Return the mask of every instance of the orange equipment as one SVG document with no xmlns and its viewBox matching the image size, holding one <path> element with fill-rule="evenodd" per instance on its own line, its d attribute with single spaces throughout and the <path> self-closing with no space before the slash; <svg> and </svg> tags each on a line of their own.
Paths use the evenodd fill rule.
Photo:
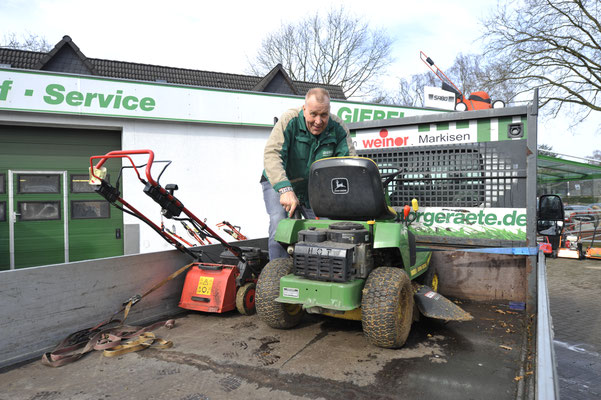
<svg viewBox="0 0 601 400">
<path fill-rule="evenodd" d="M 505 107 L 504 101 L 498 100 L 491 102 L 490 96 L 484 91 L 472 92 L 466 100 L 463 94 L 459 88 L 436 66 L 433 60 L 422 51 L 420 51 L 420 58 L 442 82 L 442 89 L 454 93 L 456 97 L 455 111 L 467 111 Z"/>
<path fill-rule="evenodd" d="M 238 226 L 233 225 L 227 221 L 224 221 L 216 225 L 221 228 L 227 233 L 237 240 L 247 240 L 247 237 L 240 232 L 241 228 Z M 222 227 L 226 226 L 229 228 L 224 228 Z"/>
<path fill-rule="evenodd" d="M 599 219 L 600 219 L 598 214 L 594 214 L 594 230 L 592 240 L 590 245 L 586 251 L 584 255 L 584 257 L 592 259 L 601 259 L 601 248 L 597 247 L 594 247 L 595 240 L 596 236 L 596 232 L 599 224 Z"/>
<path fill-rule="evenodd" d="M 101 156 L 91 156 L 90 161 L 90 184 L 97 185 L 95 191 L 106 199 L 110 204 L 139 219 L 145 223 L 168 242 L 182 252 L 196 260 L 185 268 L 191 268 L 187 273 L 179 306 L 191 310 L 220 313 L 236 309 L 243 314 L 251 314 L 255 312 L 254 303 L 254 290 L 257 279 L 263 267 L 268 261 L 267 252 L 257 248 L 234 246 L 225 241 L 189 210 L 173 194 L 179 188 L 176 184 L 168 184 L 163 188 L 158 181 L 153 179 L 151 172 L 154 154 L 151 150 L 134 150 L 132 151 L 113 151 Z M 123 199 L 119 190 L 120 174 L 114 187 L 106 179 L 106 168 L 102 165 L 112 158 L 127 159 L 132 165 L 121 168 L 133 168 L 144 188 L 144 193 L 161 206 L 162 217 L 179 221 L 190 235 L 202 245 L 210 243 L 209 238 L 217 241 L 227 249 L 220 254 L 220 263 L 207 263 L 202 261 L 203 250 L 192 247 L 191 243 L 167 229 L 161 220 L 160 227 Z M 148 161 L 143 166 L 136 166 L 131 158 L 138 155 L 148 155 Z M 146 166 L 146 180 L 141 176 L 138 169 Z M 95 166 L 93 160 L 99 160 Z"/>
</svg>

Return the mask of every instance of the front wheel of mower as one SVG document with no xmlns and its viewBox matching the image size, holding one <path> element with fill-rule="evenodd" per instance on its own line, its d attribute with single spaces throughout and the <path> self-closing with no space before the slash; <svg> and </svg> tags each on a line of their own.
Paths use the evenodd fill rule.
<svg viewBox="0 0 601 400">
<path fill-rule="evenodd" d="M 387 348 L 397 348 L 403 346 L 409 334 L 413 318 L 414 303 L 412 286 L 409 278 L 405 271 L 399 268 L 385 267 L 379 267 L 372 271 L 367 280 L 363 290 L 362 303 L 362 326 L 365 335 L 371 343 L 377 346 Z"/>
<path fill-rule="evenodd" d="M 254 282 L 248 282 L 239 288 L 236 294 L 236 308 L 240 314 L 247 315 L 252 315 L 256 312 L 255 305 L 255 296 L 256 286 Z"/>
<path fill-rule="evenodd" d="M 259 276 L 256 288 L 256 296 L 255 300 L 256 310 L 259 318 L 272 328 L 281 329 L 289 329 L 299 324 L 302 318 L 303 314 L 302 306 L 298 304 L 288 304 L 276 302 L 275 299 L 279 297 L 280 289 L 280 279 L 292 272 L 293 262 L 292 258 L 280 258 L 271 261 L 264 267 Z"/>
</svg>

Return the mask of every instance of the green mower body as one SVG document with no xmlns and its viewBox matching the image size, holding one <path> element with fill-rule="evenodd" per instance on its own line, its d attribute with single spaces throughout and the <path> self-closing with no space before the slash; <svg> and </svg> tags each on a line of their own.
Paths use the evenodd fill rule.
<svg viewBox="0 0 601 400">
<path fill-rule="evenodd" d="M 453 303 L 431 289 L 432 274 L 427 274 L 432 252 L 417 252 L 414 234 L 407 228 L 410 214 L 400 215 L 389 206 L 377 165 L 371 159 L 356 157 L 343 157 L 318 160 L 311 166 L 309 182 L 309 199 L 317 219 L 284 219 L 278 226 L 275 239 L 286 248 L 291 257 L 273 260 L 264 268 L 257 282 L 256 305 L 258 316 L 271 327 L 285 329 L 295 327 L 305 312 L 361 321 L 364 333 L 373 344 L 383 347 L 401 347 L 406 340 L 413 320 L 415 305 L 425 315 L 445 319 L 470 319 L 471 317 Z"/>
</svg>

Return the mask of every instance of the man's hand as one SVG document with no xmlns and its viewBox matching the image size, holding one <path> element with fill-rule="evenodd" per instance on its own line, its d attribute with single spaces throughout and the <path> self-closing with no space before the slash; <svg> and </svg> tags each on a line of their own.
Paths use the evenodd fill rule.
<svg viewBox="0 0 601 400">
<path fill-rule="evenodd" d="M 280 203 L 288 214 L 289 217 L 293 216 L 294 212 L 299 205 L 299 201 L 294 192 L 295 191 L 289 191 L 280 195 Z"/>
</svg>

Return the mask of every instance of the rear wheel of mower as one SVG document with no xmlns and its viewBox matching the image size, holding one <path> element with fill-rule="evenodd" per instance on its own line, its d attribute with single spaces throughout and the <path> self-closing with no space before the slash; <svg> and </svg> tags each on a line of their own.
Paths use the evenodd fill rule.
<svg viewBox="0 0 601 400">
<path fill-rule="evenodd" d="M 380 267 L 372 271 L 367 280 L 363 290 L 362 305 L 362 323 L 364 334 L 373 345 L 386 348 L 398 348 L 404 344 L 409 334 L 413 318 L 413 311 L 414 305 L 413 292 L 410 280 L 405 271 L 399 268 L 385 267 Z"/>
<path fill-rule="evenodd" d="M 439 286 L 439 277 L 437 272 L 433 266 L 429 266 L 425 273 L 418 277 L 418 282 L 431 288 L 434 292 L 438 292 Z"/>
<path fill-rule="evenodd" d="M 256 288 L 256 310 L 259 317 L 270 327 L 280 329 L 288 329 L 298 325 L 303 315 L 302 305 L 280 303 L 275 301 L 280 292 L 280 279 L 292 272 L 293 262 L 292 258 L 280 258 L 271 261 L 265 266 L 259 276 Z"/>
<path fill-rule="evenodd" d="M 256 312 L 255 305 L 255 290 L 256 286 L 254 282 L 248 282 L 239 288 L 236 294 L 236 308 L 241 314 L 246 315 L 252 315 Z"/>
</svg>

